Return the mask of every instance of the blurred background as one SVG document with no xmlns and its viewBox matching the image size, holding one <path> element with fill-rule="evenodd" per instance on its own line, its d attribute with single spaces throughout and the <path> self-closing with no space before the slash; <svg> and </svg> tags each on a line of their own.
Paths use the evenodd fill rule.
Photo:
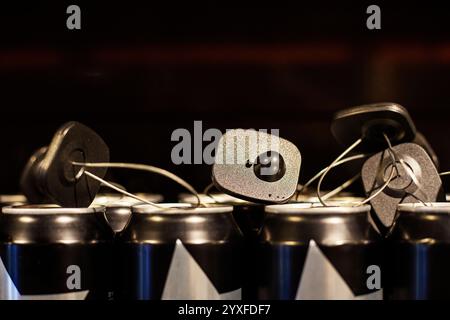
<svg viewBox="0 0 450 320">
<path fill-rule="evenodd" d="M 450 11 L 439 1 L 393 3 L 354 1 L 262 4 L 202 3 L 194 2 L 155 4 L 151 2 L 55 1 L 30 4 L 2 5 L 0 21 L 0 134 L 2 143 L 0 181 L 0 193 L 16 193 L 21 170 L 34 150 L 49 143 L 55 130 L 66 121 L 77 120 L 96 130 L 110 146 L 112 161 L 138 162 L 156 165 L 175 172 L 201 190 L 210 182 L 210 167 L 206 165 L 173 165 L 169 154 L 176 143 L 171 141 L 171 133 L 177 128 L 185 128 L 193 132 L 194 119 L 203 121 L 203 128 L 255 128 L 280 129 L 280 135 L 294 142 L 303 155 L 301 181 L 305 181 L 337 156 L 341 150 L 330 133 L 330 124 L 335 111 L 355 105 L 385 101 L 397 102 L 408 109 L 419 130 L 423 132 L 439 156 L 443 170 L 450 170 L 449 123 L 450 91 Z M 162 178 L 140 173 L 114 170 L 111 177 L 132 191 L 157 191 L 172 197 L 182 189 Z M 381 7 L 382 30 L 369 31 L 366 27 L 366 7 L 375 3 Z M 66 9 L 72 3 L 81 7 L 81 30 L 68 30 Z M 352 176 L 343 169 L 327 177 L 326 187 L 332 187 Z"/>
</svg>

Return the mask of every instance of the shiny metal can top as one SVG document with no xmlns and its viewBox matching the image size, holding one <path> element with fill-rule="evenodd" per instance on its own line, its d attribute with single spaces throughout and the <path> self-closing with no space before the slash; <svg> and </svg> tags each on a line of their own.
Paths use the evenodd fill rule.
<svg viewBox="0 0 450 320">
<path fill-rule="evenodd" d="M 212 193 L 210 194 L 199 194 L 199 197 L 202 203 L 207 204 L 212 204 L 216 203 L 221 204 L 226 204 L 235 206 L 238 205 L 250 205 L 254 204 L 254 203 L 223 193 Z M 180 202 L 185 203 L 197 204 L 197 197 L 191 194 L 183 193 L 178 196 Z"/>
<path fill-rule="evenodd" d="M 113 233 L 106 220 L 104 214 L 104 207 L 74 208 L 64 208 L 54 205 L 21 205 L 1 208 L 3 213 L 0 216 L 0 242 L 5 242 L 19 244 L 33 244 L 56 243 L 72 244 L 79 243 L 91 243 L 108 241 L 112 240 Z"/>
<path fill-rule="evenodd" d="M 160 203 L 157 207 L 152 205 L 144 204 L 137 205 L 132 207 L 132 213 L 149 214 L 176 214 L 189 215 L 224 213 L 228 213 L 232 212 L 233 208 L 232 206 L 222 205 L 195 206 L 189 203 Z"/>
<path fill-rule="evenodd" d="M 22 215 L 46 215 L 69 214 L 86 214 L 98 212 L 103 212 L 104 208 L 101 206 L 94 206 L 86 208 L 64 208 L 57 205 L 51 204 L 39 204 L 37 205 L 19 205 L 7 206 L 2 208 L 2 212 L 5 214 Z"/>
<path fill-rule="evenodd" d="M 403 203 L 398 205 L 398 211 L 402 213 L 406 213 L 427 214 L 439 214 L 450 215 L 450 202 L 434 202 L 430 203 Z"/>
<path fill-rule="evenodd" d="M 353 244 L 358 243 L 358 244 L 376 240 L 378 236 L 371 224 L 369 219 L 370 209 L 370 205 L 356 206 L 331 206 L 325 207 L 316 203 L 289 203 L 282 205 L 272 205 L 265 207 L 266 215 L 260 237 L 263 242 L 290 244 L 307 244 L 311 239 L 315 240 L 318 244 L 329 245 Z"/>
<path fill-rule="evenodd" d="M 115 193 L 109 193 L 111 194 L 105 193 L 107 194 L 98 194 L 93 201 L 92 205 L 98 205 L 108 207 L 130 207 L 142 203 L 142 202 L 134 198 Z M 155 203 L 161 202 L 163 200 L 163 196 L 159 194 L 145 193 L 136 193 L 135 195 L 148 201 Z"/>
<path fill-rule="evenodd" d="M 336 215 L 358 213 L 370 213 L 370 205 L 354 206 L 350 204 L 341 203 L 341 205 L 335 206 L 326 206 L 326 207 L 319 203 L 287 203 L 289 204 L 274 205 L 270 205 L 265 207 L 265 211 L 268 213 L 289 214 L 317 214 L 321 215 L 326 214 Z"/>
<path fill-rule="evenodd" d="M 336 206 L 341 204 L 343 205 L 347 204 L 351 205 L 352 204 L 356 204 L 362 202 L 366 198 L 354 196 L 337 196 L 325 200 L 326 203 L 331 206 Z M 298 198 L 294 197 L 292 201 L 289 202 L 292 203 L 301 202 L 312 203 L 320 203 L 319 197 L 315 196 L 299 196 Z"/>
<path fill-rule="evenodd" d="M 120 239 L 125 242 L 148 243 L 163 243 L 175 241 L 179 239 L 184 243 L 220 243 L 239 239 L 242 235 L 232 216 L 233 206 L 211 205 L 203 207 L 196 207 L 186 203 L 164 203 L 159 205 L 166 208 L 160 208 L 149 205 L 139 205 L 132 207 L 132 215 L 128 224 L 120 235 Z"/>
<path fill-rule="evenodd" d="M 398 216 L 392 231 L 391 238 L 410 243 L 432 244 L 441 242 L 446 243 L 450 243 L 450 203 L 446 202 L 436 202 L 432 203 L 418 203 L 398 204 Z"/>
<path fill-rule="evenodd" d="M 3 195 L 0 195 L 0 207 L 8 206 L 13 205 L 17 205 L 26 204 L 27 202 L 27 200 L 25 196 L 21 194 L 11 194 L 5 195 L 7 194 Z"/>
</svg>

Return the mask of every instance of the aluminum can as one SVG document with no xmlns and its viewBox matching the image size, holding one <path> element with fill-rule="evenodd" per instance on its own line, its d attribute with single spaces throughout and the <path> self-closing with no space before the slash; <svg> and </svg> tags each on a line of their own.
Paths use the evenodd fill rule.
<svg viewBox="0 0 450 320">
<path fill-rule="evenodd" d="M 267 206 L 265 221 L 260 236 L 257 262 L 259 266 L 257 295 L 259 299 L 300 300 L 382 299 L 383 294 L 381 281 L 382 255 L 379 237 L 369 221 L 370 205 L 355 207 L 345 205 L 324 207 L 318 204 L 306 203 L 291 203 L 289 204 Z"/>
<path fill-rule="evenodd" d="M 189 204 L 160 204 L 169 208 L 159 208 L 149 205 L 140 205 L 132 208 L 133 213 L 130 222 L 118 236 L 118 259 L 119 263 L 116 294 L 119 299 L 161 300 L 195 300 L 199 299 L 218 300 L 241 299 L 242 283 L 241 265 L 243 237 L 232 216 L 233 207 L 229 206 L 193 207 Z"/>
<path fill-rule="evenodd" d="M 450 203 L 430 203 L 426 205 L 420 203 L 408 204 L 402 204 L 398 205 L 397 219 L 389 239 L 387 250 L 388 254 L 386 261 L 386 298 L 392 300 L 409 300 L 450 299 L 450 276 L 449 272 L 450 268 Z"/>
<path fill-rule="evenodd" d="M 243 247 L 244 253 L 242 261 L 243 283 L 242 296 L 244 300 L 256 300 L 256 286 L 255 269 L 260 267 L 256 263 L 257 241 L 265 216 L 264 205 L 253 203 L 234 197 L 224 193 L 213 193 L 209 194 L 199 194 L 202 203 L 211 204 L 218 203 L 224 205 L 229 205 L 233 206 L 233 216 L 244 236 L 244 243 Z M 180 202 L 185 202 L 193 204 L 197 204 L 197 198 L 190 194 L 181 194 L 179 197 Z"/>
<path fill-rule="evenodd" d="M 112 242 L 113 234 L 105 219 L 103 208 L 63 208 L 52 205 L 26 205 L 20 206 L 3 207 L 0 218 L 0 300 L 70 300 L 95 299 L 111 299 L 113 295 L 112 270 Z"/>
</svg>

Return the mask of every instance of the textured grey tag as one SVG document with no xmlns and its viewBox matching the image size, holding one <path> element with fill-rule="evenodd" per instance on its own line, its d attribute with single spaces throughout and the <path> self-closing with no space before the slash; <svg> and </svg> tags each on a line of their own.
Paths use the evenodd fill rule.
<svg viewBox="0 0 450 320">
<path fill-rule="evenodd" d="M 398 203 L 416 203 L 421 201 L 428 202 L 433 202 L 441 199 L 442 191 L 442 182 L 435 166 L 429 155 L 423 148 L 416 144 L 412 143 L 405 143 L 392 147 L 397 157 L 397 166 L 400 172 L 399 177 L 395 172 L 395 176 L 384 190 L 377 196 L 371 200 L 371 204 L 378 218 L 383 225 L 388 228 L 393 224 L 397 209 Z M 384 185 L 392 169 L 392 161 L 388 151 L 386 150 L 374 155 L 367 160 L 362 167 L 362 179 L 365 191 L 368 196 L 372 195 Z"/>
<path fill-rule="evenodd" d="M 215 160 L 212 170 L 213 181 L 220 190 L 233 196 L 256 202 L 277 203 L 285 202 L 294 195 L 297 187 L 301 163 L 301 155 L 296 146 L 290 142 L 277 136 L 254 130 L 235 129 L 227 131 L 221 138 L 218 144 Z M 268 153 L 280 155 L 275 159 L 277 163 L 268 163 L 277 169 L 281 167 L 282 171 L 277 171 L 271 176 L 270 166 L 262 167 L 260 175 L 255 169 L 261 156 Z"/>
</svg>

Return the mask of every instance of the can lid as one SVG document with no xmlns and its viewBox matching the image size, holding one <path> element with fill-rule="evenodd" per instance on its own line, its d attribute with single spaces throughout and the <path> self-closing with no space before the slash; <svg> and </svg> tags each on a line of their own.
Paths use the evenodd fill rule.
<svg viewBox="0 0 450 320">
<path fill-rule="evenodd" d="M 0 203 L 27 203 L 27 199 L 24 195 L 20 194 L 9 194 L 7 195 L 0 195 Z"/>
<path fill-rule="evenodd" d="M 152 202 L 162 202 L 164 198 L 163 195 L 157 193 L 153 193 L 137 192 L 139 193 L 134 193 L 134 195 L 138 196 Z M 134 200 L 136 199 L 130 198 Z"/>
<path fill-rule="evenodd" d="M 131 207 L 135 205 L 141 204 L 142 202 L 136 199 L 120 194 L 114 193 L 108 194 L 100 194 L 96 196 L 93 202 L 93 206 L 117 207 Z M 163 197 L 159 194 L 141 193 L 136 193 L 136 195 L 148 201 L 157 203 L 162 201 Z"/>
<path fill-rule="evenodd" d="M 160 208 L 150 205 L 145 204 L 137 205 L 132 207 L 132 213 L 153 214 L 157 213 L 160 214 L 162 213 L 167 214 L 196 214 L 229 213 L 233 211 L 233 206 L 215 205 L 199 207 L 195 207 L 188 203 L 160 203 L 159 206 L 162 206 L 166 208 Z"/>
<path fill-rule="evenodd" d="M 212 204 L 216 203 L 221 204 L 254 204 L 250 202 L 239 198 L 237 198 L 232 196 L 225 193 L 214 193 L 210 194 L 199 194 L 200 199 L 203 203 L 208 204 Z M 178 197 L 180 201 L 193 204 L 197 204 L 197 197 L 191 194 L 185 193 L 181 193 Z"/>
<path fill-rule="evenodd" d="M 99 212 L 103 211 L 104 207 L 100 206 L 96 206 L 87 208 L 64 208 L 56 205 L 50 204 L 41 204 L 37 205 L 25 205 L 9 206 L 2 208 L 2 214 L 34 214 L 38 215 L 61 214 L 85 214 Z"/>
<path fill-rule="evenodd" d="M 359 203 L 365 200 L 366 199 L 362 197 L 352 196 L 337 196 L 326 200 L 326 203 L 331 205 L 350 204 Z M 296 199 L 298 202 L 319 203 L 320 203 L 319 198 L 316 196 L 300 196 Z"/>
<path fill-rule="evenodd" d="M 450 202 L 433 202 L 429 203 L 426 203 L 426 205 L 422 203 L 403 203 L 398 205 L 398 211 L 404 213 L 409 213 L 428 214 L 432 213 L 437 214 L 450 214 Z"/>
<path fill-rule="evenodd" d="M 265 206 L 265 212 L 269 213 L 284 214 L 282 213 L 291 214 L 347 214 L 362 213 L 366 213 L 370 212 L 370 205 L 357 206 L 353 206 L 350 204 L 343 203 L 339 203 L 339 206 L 329 206 L 325 207 L 319 203 L 290 203 L 286 204 Z"/>
</svg>

